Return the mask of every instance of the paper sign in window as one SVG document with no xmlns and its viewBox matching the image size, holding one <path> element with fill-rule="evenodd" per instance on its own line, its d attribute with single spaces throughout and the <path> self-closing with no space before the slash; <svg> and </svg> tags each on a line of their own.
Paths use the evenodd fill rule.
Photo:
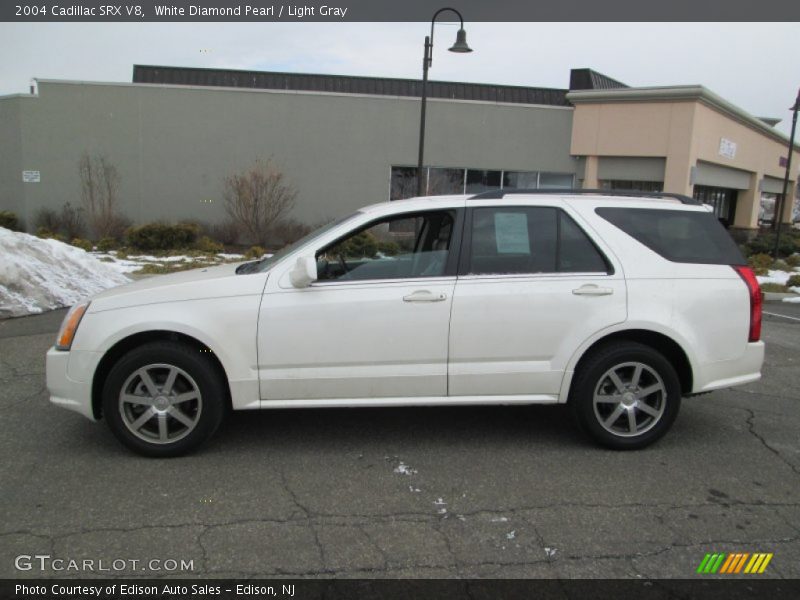
<svg viewBox="0 0 800 600">
<path fill-rule="evenodd" d="M 494 217 L 495 225 L 495 233 L 497 250 L 498 254 L 530 254 L 529 238 L 527 216 L 525 213 L 495 213 Z"/>
</svg>

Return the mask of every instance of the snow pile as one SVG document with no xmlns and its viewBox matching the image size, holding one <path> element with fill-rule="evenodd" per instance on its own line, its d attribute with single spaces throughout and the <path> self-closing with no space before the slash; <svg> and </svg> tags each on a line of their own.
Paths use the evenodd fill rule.
<svg viewBox="0 0 800 600">
<path fill-rule="evenodd" d="M 786 284 L 790 276 L 794 274 L 789 272 L 777 270 L 769 270 L 768 275 L 764 276 L 760 275 L 756 277 L 760 284 L 767 283 L 776 283 L 782 285 Z"/>
<path fill-rule="evenodd" d="M 129 279 L 115 269 L 101 262 L 83 250 L 52 239 L 41 239 L 31 235 L 0 228 L 0 317 L 20 316 L 72 305 L 85 298 L 111 287 L 129 282 Z"/>
</svg>

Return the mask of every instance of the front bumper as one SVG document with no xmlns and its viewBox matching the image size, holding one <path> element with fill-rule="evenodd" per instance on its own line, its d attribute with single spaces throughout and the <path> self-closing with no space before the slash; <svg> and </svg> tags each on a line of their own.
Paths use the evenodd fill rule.
<svg viewBox="0 0 800 600">
<path fill-rule="evenodd" d="M 69 377 L 68 369 L 70 357 L 70 351 L 61 351 L 51 348 L 46 354 L 46 380 L 47 388 L 50 394 L 50 401 L 54 404 L 77 412 L 91 420 L 96 421 L 92 408 L 91 379 L 87 381 L 77 381 Z"/>
</svg>

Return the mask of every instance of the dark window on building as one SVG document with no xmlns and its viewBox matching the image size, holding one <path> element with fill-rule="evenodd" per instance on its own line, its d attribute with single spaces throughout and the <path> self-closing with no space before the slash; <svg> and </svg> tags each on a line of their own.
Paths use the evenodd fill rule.
<svg viewBox="0 0 800 600">
<path fill-rule="evenodd" d="M 408 198 L 416 196 L 417 192 L 417 167 L 392 167 L 391 172 L 390 195 L 390 200 L 396 200 Z"/>
<path fill-rule="evenodd" d="M 469 169 L 466 174 L 466 194 L 477 193 L 491 190 L 500 189 L 502 180 L 502 171 L 484 170 L 479 170 Z"/>
<path fill-rule="evenodd" d="M 534 189 L 538 188 L 538 179 L 539 173 L 534 171 L 505 171 L 503 174 L 503 188 L 526 189 Z"/>
<path fill-rule="evenodd" d="M 714 213 L 724 226 L 728 227 L 732 224 L 734 219 L 736 202 L 738 194 L 737 190 L 707 186 L 697 185 L 694 188 L 693 197 L 703 203 L 714 207 Z"/>
<path fill-rule="evenodd" d="M 628 180 L 602 180 L 600 183 L 600 189 L 609 190 L 635 191 L 652 192 L 663 192 L 663 182 Z"/>
<path fill-rule="evenodd" d="M 572 174 L 550 173 L 543 172 L 539 174 L 539 187 L 543 189 L 570 189 L 574 187 L 574 178 Z"/>
<path fill-rule="evenodd" d="M 592 242 L 574 221 L 562 211 L 547 207 L 493 207 L 473 209 L 469 263 L 467 270 L 469 274 L 517 274 L 567 272 L 608 272 L 607 263 Z"/>
<path fill-rule="evenodd" d="M 713 213 L 706 212 L 666 210 L 658 209 L 603 208 L 597 208 L 596 213 L 641 243 L 670 261 L 686 263 L 711 264 L 744 264 L 744 260 L 737 246 Z"/>
<path fill-rule="evenodd" d="M 423 189 L 426 189 L 426 195 L 432 196 L 439 195 L 462 194 L 464 189 L 464 169 L 442 168 L 429 168 L 427 186 Z"/>
</svg>

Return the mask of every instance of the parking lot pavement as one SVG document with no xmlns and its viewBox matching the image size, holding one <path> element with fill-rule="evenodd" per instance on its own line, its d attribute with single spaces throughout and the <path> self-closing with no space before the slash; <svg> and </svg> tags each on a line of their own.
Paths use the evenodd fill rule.
<svg viewBox="0 0 800 600">
<path fill-rule="evenodd" d="M 50 405 L 44 385 L 44 353 L 53 341 L 63 310 L 45 315 L 0 322 L 0 477 L 3 499 L 0 539 L 0 577 L 85 576 L 92 572 L 15 570 L 15 556 L 41 554 L 64 559 L 104 561 L 108 575 L 137 576 L 171 575 L 149 559 L 193 561 L 193 571 L 181 575 L 264 577 L 287 575 L 358 577 L 692 577 L 706 552 L 771 552 L 775 555 L 763 576 L 800 578 L 800 392 L 796 383 L 800 361 L 800 321 L 766 315 L 767 361 L 762 382 L 686 400 L 673 430 L 659 444 L 644 451 L 623 453 L 597 449 L 575 431 L 563 407 L 503 407 L 305 410 L 233 414 L 210 444 L 193 456 L 169 460 L 143 459 L 124 450 L 104 426 Z M 767 312 L 800 318 L 800 307 L 768 303 Z"/>
</svg>

